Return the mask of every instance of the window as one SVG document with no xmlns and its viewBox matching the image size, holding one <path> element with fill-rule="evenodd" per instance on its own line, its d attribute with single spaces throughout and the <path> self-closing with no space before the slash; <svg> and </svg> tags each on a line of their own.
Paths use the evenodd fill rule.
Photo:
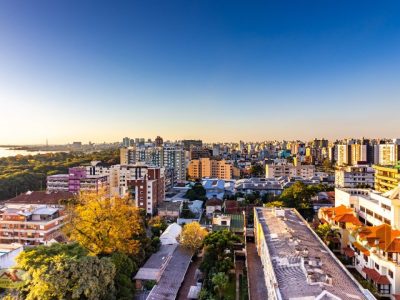
<svg viewBox="0 0 400 300">
<path fill-rule="evenodd" d="M 388 205 L 382 203 L 381 206 L 383 209 L 391 211 L 391 207 Z"/>
<path fill-rule="evenodd" d="M 391 223 L 389 219 L 383 218 L 384 223 L 389 224 L 387 225 L 391 225 Z"/>
<path fill-rule="evenodd" d="M 374 265 L 377 270 L 381 269 L 380 268 L 380 267 L 375 261 L 375 264 Z"/>
<path fill-rule="evenodd" d="M 393 272 L 390 270 L 388 270 L 388 273 L 389 277 L 393 279 Z"/>
</svg>

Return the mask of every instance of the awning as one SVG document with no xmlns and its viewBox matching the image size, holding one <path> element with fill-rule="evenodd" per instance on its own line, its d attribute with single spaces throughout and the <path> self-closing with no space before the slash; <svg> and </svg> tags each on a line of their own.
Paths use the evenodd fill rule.
<svg viewBox="0 0 400 300">
<path fill-rule="evenodd" d="M 358 242 L 354 242 L 353 245 L 356 248 L 365 255 L 368 256 L 370 255 L 370 252 L 360 244 Z"/>
<path fill-rule="evenodd" d="M 382 275 L 374 269 L 373 269 L 365 267 L 361 270 L 366 274 L 367 278 L 372 279 L 375 283 L 383 285 L 389 285 L 390 283 L 390 282 L 386 275 Z"/>
<path fill-rule="evenodd" d="M 343 248 L 343 251 L 345 255 L 346 256 L 350 258 L 354 257 L 355 256 L 355 252 L 349 247 L 345 247 L 347 248 Z"/>
</svg>

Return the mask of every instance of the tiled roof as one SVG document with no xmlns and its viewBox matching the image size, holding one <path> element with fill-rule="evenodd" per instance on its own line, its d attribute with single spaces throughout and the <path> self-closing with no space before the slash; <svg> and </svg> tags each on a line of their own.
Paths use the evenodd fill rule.
<svg viewBox="0 0 400 300">
<path fill-rule="evenodd" d="M 5 201 L 5 204 L 54 204 L 52 205 L 60 204 L 61 201 L 70 199 L 74 197 L 73 193 L 67 192 L 54 192 L 50 193 L 43 191 L 35 191 L 33 192 L 28 192 L 20 195 L 11 199 Z"/>
<path fill-rule="evenodd" d="M 206 206 L 222 206 L 222 202 L 223 204 L 222 200 L 221 200 L 217 198 L 212 198 L 208 200 L 207 199 Z"/>
<path fill-rule="evenodd" d="M 340 215 L 334 218 L 335 221 L 342 223 L 350 223 L 357 226 L 362 226 L 363 224 L 357 217 L 352 214 L 346 214 L 344 215 Z"/>
<path fill-rule="evenodd" d="M 359 234 L 360 239 L 367 240 L 369 245 L 372 247 L 379 246 L 379 248 L 387 252 L 400 252 L 400 230 L 393 230 L 389 224 L 383 224 L 378 226 L 371 226 L 362 228 Z"/>
<path fill-rule="evenodd" d="M 382 275 L 374 269 L 373 269 L 365 267 L 361 270 L 366 274 L 367 278 L 368 278 L 372 279 L 375 283 L 385 285 L 389 285 L 390 283 L 389 279 L 384 275 Z"/>
</svg>

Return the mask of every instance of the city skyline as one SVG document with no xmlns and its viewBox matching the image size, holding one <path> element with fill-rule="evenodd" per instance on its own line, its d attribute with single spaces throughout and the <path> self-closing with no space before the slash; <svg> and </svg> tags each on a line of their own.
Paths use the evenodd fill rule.
<svg viewBox="0 0 400 300">
<path fill-rule="evenodd" d="M 2 117 L 0 121 L 0 144 L 42 144 L 47 137 L 50 143 L 59 144 L 75 141 L 110 142 L 125 136 L 154 138 L 159 135 L 171 140 L 197 138 L 212 142 L 311 139 L 318 137 L 333 139 L 348 137 L 397 137 L 398 131 L 400 60 L 400 32 L 399 3 L 391 0 L 383 5 L 365 1 L 325 3 L 310 1 L 299 3 L 254 3 L 246 5 L 231 1 L 216 3 L 209 1 L 190 3 L 182 1 L 142 3 L 138 2 L 66 2 L 36 1 L 30 2 L 1 2 L 0 7 L 0 36 L 2 40 L 0 51 L 0 93 Z"/>
</svg>

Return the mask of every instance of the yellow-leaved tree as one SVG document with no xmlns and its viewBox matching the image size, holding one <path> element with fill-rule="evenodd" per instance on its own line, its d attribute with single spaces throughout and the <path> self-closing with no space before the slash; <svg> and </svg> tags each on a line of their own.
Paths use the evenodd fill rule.
<svg viewBox="0 0 400 300">
<path fill-rule="evenodd" d="M 129 255 L 137 255 L 141 247 L 141 239 L 145 234 L 144 224 L 139 212 L 139 209 L 133 205 L 132 201 L 128 198 L 109 197 L 103 192 L 98 193 L 81 193 L 79 197 L 75 203 L 68 208 L 69 218 L 64 230 L 69 239 L 77 242 L 86 249 L 93 255 L 104 254 L 110 254 L 114 252 L 120 252 Z"/>
<path fill-rule="evenodd" d="M 198 222 L 191 222 L 193 223 L 186 224 L 182 230 L 180 237 L 180 243 L 186 248 L 190 249 L 191 251 L 195 251 L 199 250 L 202 246 L 205 237 L 206 237 L 208 233 L 206 229 L 202 228 Z"/>
</svg>

